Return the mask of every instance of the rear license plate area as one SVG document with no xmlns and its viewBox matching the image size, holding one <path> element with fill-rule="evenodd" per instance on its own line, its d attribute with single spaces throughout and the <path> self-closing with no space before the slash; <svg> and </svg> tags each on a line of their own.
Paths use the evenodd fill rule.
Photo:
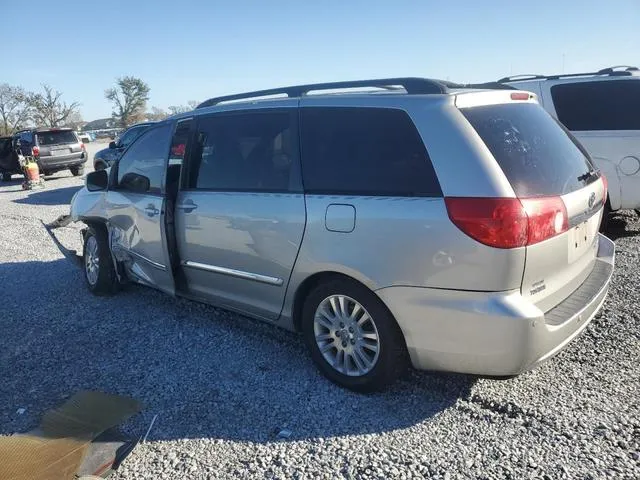
<svg viewBox="0 0 640 480">
<path fill-rule="evenodd" d="M 69 148 L 63 148 L 65 149 L 60 149 L 52 150 L 51 153 L 54 156 L 66 155 L 67 154 L 71 151 L 70 150 Z"/>
<path fill-rule="evenodd" d="M 573 262 L 584 255 L 593 247 L 598 228 L 598 216 L 596 215 L 586 221 L 581 223 L 570 230 L 569 234 L 568 257 L 569 263 Z"/>
</svg>

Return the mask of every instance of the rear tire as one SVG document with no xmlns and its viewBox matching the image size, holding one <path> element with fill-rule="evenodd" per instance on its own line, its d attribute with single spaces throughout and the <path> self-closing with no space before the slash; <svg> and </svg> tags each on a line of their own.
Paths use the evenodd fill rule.
<svg viewBox="0 0 640 480">
<path fill-rule="evenodd" d="M 80 176 L 84 174 L 84 170 L 85 170 L 84 166 L 77 166 L 75 167 L 71 167 L 70 170 L 73 176 Z"/>
<path fill-rule="evenodd" d="M 87 286 L 91 292 L 97 295 L 109 295 L 115 293 L 118 289 L 118 281 L 110 251 L 107 232 L 106 228 L 102 225 L 89 226 L 85 234 L 83 254 L 83 265 L 84 275 Z"/>
<path fill-rule="evenodd" d="M 331 381 L 348 389 L 359 392 L 369 392 L 382 390 L 400 377 L 406 369 L 407 365 L 406 347 L 402 333 L 394 318 L 379 298 L 367 288 L 355 282 L 340 278 L 313 287 L 305 301 L 302 313 L 302 327 L 304 340 L 310 350 L 312 359 L 320 371 Z"/>
</svg>

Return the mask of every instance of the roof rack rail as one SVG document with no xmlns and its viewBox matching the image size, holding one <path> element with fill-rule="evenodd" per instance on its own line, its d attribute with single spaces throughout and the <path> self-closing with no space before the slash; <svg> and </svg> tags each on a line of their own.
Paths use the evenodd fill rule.
<svg viewBox="0 0 640 480">
<path fill-rule="evenodd" d="M 543 79 L 546 78 L 544 75 L 534 74 L 522 74 L 520 75 L 511 76 L 500 78 L 502 79 L 497 80 L 497 83 L 501 83 L 510 81 L 523 80 Z"/>
<path fill-rule="evenodd" d="M 408 94 L 438 94 L 447 93 L 448 89 L 446 82 L 424 78 L 412 77 L 402 77 L 398 78 L 391 78 L 351 81 L 334 82 L 302 85 L 277 88 L 211 98 L 198 105 L 197 108 L 203 108 L 216 105 L 222 102 L 263 97 L 281 94 L 285 94 L 289 97 L 300 97 L 305 95 L 312 91 L 340 89 L 367 87 L 389 89 L 389 87 L 399 86 L 403 87 Z"/>
<path fill-rule="evenodd" d="M 632 76 L 636 72 L 640 71 L 638 67 L 623 65 L 616 66 L 605 68 L 595 72 L 588 72 L 552 75 L 548 76 L 544 75 L 519 75 L 501 78 L 496 82 L 500 83 L 523 80 L 536 80 L 538 79 L 553 80 L 564 78 L 591 76 L 601 76 L 605 75 L 612 76 Z"/>
<path fill-rule="evenodd" d="M 517 88 L 510 85 L 507 85 L 503 83 L 497 82 L 482 82 L 484 83 L 467 84 L 463 84 L 458 86 L 457 88 L 480 89 L 487 89 L 508 90 L 517 90 Z"/>
<path fill-rule="evenodd" d="M 619 66 L 614 66 L 599 70 L 598 73 L 601 74 L 610 74 L 616 71 L 618 71 L 618 69 L 625 69 L 621 71 L 625 71 L 628 72 L 639 71 L 638 67 L 626 65 L 617 65 Z"/>
</svg>

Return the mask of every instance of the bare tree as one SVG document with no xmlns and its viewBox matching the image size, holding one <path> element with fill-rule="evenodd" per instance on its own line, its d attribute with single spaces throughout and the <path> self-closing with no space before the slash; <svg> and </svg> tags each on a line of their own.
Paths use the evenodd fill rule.
<svg viewBox="0 0 640 480">
<path fill-rule="evenodd" d="M 146 104 L 149 98 L 150 87 L 143 81 L 135 77 L 130 76 L 126 76 L 117 79 L 115 87 L 105 90 L 105 97 L 114 104 L 113 117 L 121 127 L 126 127 L 144 119 L 146 108 Z"/>
<path fill-rule="evenodd" d="M 5 83 L 1 83 L 0 88 L 0 134 L 7 135 L 12 133 L 19 128 L 24 126 L 30 119 L 32 111 L 29 101 L 29 95 L 22 87 L 15 87 Z"/>
<path fill-rule="evenodd" d="M 162 120 L 168 117 L 169 114 L 164 110 L 160 108 L 156 107 L 152 107 L 151 112 L 147 112 L 146 115 L 147 119 L 151 121 L 157 121 Z"/>
<path fill-rule="evenodd" d="M 37 126 L 53 127 L 57 127 L 65 124 L 70 116 L 76 111 L 80 105 L 77 101 L 69 104 L 61 100 L 62 93 L 54 89 L 48 85 L 44 84 L 43 87 L 44 93 L 29 94 L 29 102 L 33 110 L 33 118 Z"/>
<path fill-rule="evenodd" d="M 76 111 L 72 112 L 64 123 L 63 126 L 70 127 L 78 131 L 85 123 L 80 112 L 76 110 Z"/>
<path fill-rule="evenodd" d="M 197 107 L 200 102 L 192 100 L 185 105 L 169 106 L 168 109 L 172 116 L 173 115 L 183 113 L 193 110 Z"/>
</svg>

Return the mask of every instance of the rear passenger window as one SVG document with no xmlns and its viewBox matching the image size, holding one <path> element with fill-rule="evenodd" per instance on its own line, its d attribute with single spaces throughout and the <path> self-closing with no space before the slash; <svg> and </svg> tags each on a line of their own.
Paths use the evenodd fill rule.
<svg viewBox="0 0 640 480">
<path fill-rule="evenodd" d="M 298 160 L 298 140 L 295 125 L 295 112 L 287 110 L 264 112 L 259 111 L 221 114 L 199 118 L 193 154 L 189 157 L 193 160 L 189 176 L 189 187 L 198 189 L 236 191 L 276 192 L 299 191 L 299 171 L 296 167 Z"/>
<path fill-rule="evenodd" d="M 124 154 L 118 162 L 118 182 L 120 184 L 125 174 L 130 173 L 136 173 L 148 177 L 150 181 L 150 189 L 158 192 L 161 188 L 163 175 L 165 168 L 165 162 L 169 148 L 169 140 L 171 133 L 171 126 L 168 124 L 149 130 L 139 137 Z"/>
<path fill-rule="evenodd" d="M 396 109 L 325 107 L 308 107 L 302 109 L 301 117 L 303 176 L 305 191 L 310 193 L 356 195 L 393 196 L 442 196 L 440 187 L 425 147 L 414 124 L 406 112 Z"/>
<path fill-rule="evenodd" d="M 551 88 L 551 93 L 558 118 L 569 130 L 576 131 L 636 130 L 640 130 L 640 80 L 610 80 L 608 81 L 584 82 L 556 85 Z"/>
</svg>

